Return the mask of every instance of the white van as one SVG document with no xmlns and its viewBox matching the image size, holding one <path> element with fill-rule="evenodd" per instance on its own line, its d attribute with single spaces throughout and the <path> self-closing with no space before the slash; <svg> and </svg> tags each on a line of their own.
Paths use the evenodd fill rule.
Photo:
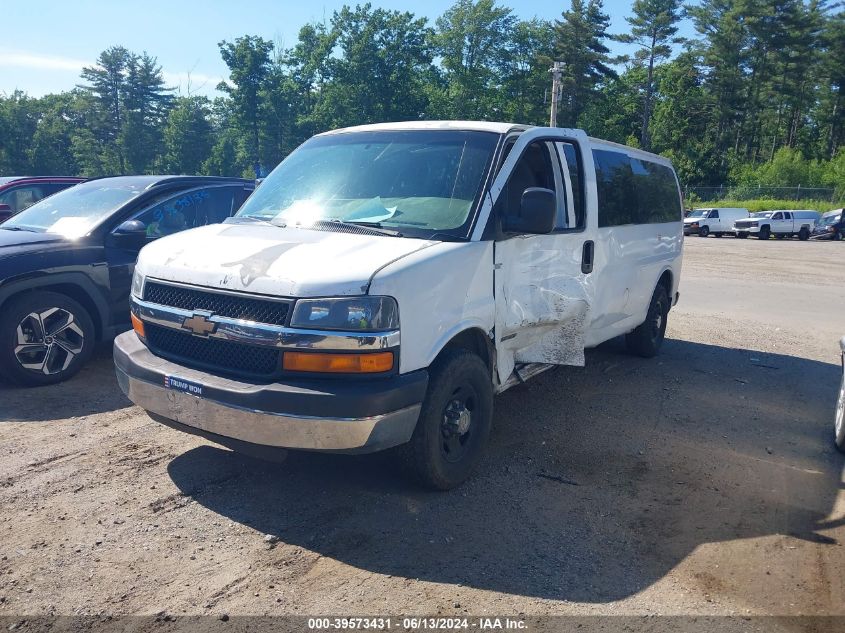
<svg viewBox="0 0 845 633">
<path fill-rule="evenodd" d="M 734 234 L 734 223 L 738 220 L 749 217 L 749 210 L 742 208 L 702 208 L 691 211 L 684 220 L 684 235 L 696 234 L 703 238 L 711 234 L 720 237 L 725 234 Z"/>
<path fill-rule="evenodd" d="M 584 349 L 623 334 L 634 354 L 654 356 L 663 340 L 669 308 L 677 299 L 682 253 L 682 205 L 677 179 L 668 159 L 589 137 L 581 130 L 475 122 L 413 122 L 364 126 L 323 133 L 305 142 L 271 173 L 235 217 L 224 223 L 165 237 L 142 249 L 134 274 L 131 299 L 134 330 L 117 337 L 114 350 L 119 385 L 129 398 L 163 423 L 243 451 L 264 447 L 343 452 L 370 452 L 401 445 L 414 472 L 426 485 L 447 490 L 467 478 L 487 439 L 492 423 L 493 395 L 554 365 L 584 365 Z"/>
</svg>

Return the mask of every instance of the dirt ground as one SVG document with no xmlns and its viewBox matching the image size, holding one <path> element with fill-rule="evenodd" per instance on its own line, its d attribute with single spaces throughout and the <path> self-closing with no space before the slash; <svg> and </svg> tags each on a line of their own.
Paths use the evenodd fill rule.
<svg viewBox="0 0 845 633">
<path fill-rule="evenodd" d="M 491 446 L 475 478 L 451 493 L 424 493 L 396 475 L 383 458 L 296 454 L 280 465 L 255 461 L 156 424 L 119 394 L 107 349 L 76 378 L 56 387 L 22 390 L 0 384 L 0 616 L 62 614 L 317 614 L 321 615 L 434 614 L 700 614 L 845 614 L 845 500 L 841 494 L 843 457 L 831 446 L 833 407 L 839 379 L 838 340 L 845 331 L 845 248 L 842 244 L 687 238 L 680 304 L 670 314 L 668 337 L 660 357 L 648 361 L 626 355 L 619 340 L 588 353 L 586 368 L 557 368 L 497 398 Z"/>
</svg>

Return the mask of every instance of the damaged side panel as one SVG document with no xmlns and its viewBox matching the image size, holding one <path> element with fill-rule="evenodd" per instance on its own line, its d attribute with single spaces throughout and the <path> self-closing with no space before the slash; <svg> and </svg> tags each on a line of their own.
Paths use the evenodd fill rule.
<svg viewBox="0 0 845 633">
<path fill-rule="evenodd" d="M 573 237 L 568 235 L 545 235 L 511 239 L 496 244 L 496 333 L 497 371 L 500 384 L 504 385 L 517 364 L 530 363 L 557 364 L 583 366 L 586 333 L 590 322 L 593 291 L 590 277 L 581 273 L 579 260 L 567 256 L 561 241 Z"/>
</svg>

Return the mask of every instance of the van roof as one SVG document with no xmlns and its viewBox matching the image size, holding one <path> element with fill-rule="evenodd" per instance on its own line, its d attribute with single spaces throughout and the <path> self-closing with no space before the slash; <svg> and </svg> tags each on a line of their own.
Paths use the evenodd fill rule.
<svg viewBox="0 0 845 633">
<path fill-rule="evenodd" d="M 434 121 L 408 121 L 368 124 L 337 129 L 324 132 L 316 136 L 322 136 L 354 132 L 400 130 L 455 130 L 493 132 L 499 134 L 504 134 L 514 131 L 525 131 L 536 126 L 521 125 L 512 123 L 462 120 L 436 120 Z M 643 150 L 596 138 L 588 137 L 591 146 L 596 146 L 622 150 L 633 156 L 637 156 L 670 166 L 672 161 L 664 157 Z"/>
<path fill-rule="evenodd" d="M 396 130 L 432 130 L 436 129 L 455 130 L 482 131 L 504 134 L 514 129 L 526 129 L 530 126 L 521 126 L 511 123 L 457 120 L 453 121 L 410 121 L 369 124 L 337 129 L 324 132 L 317 136 L 331 135 L 350 132 Z"/>
</svg>

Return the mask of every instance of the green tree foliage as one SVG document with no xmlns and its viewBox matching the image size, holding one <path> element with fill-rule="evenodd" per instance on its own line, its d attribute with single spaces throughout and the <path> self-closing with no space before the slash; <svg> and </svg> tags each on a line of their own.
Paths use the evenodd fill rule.
<svg viewBox="0 0 845 633">
<path fill-rule="evenodd" d="M 561 97 L 559 117 L 566 126 L 573 127 L 579 124 L 581 115 L 593 100 L 598 97 L 598 88 L 604 80 L 616 78 L 616 73 L 611 66 L 612 62 L 606 42 L 608 37 L 609 16 L 603 12 L 603 6 L 601 0 L 572 0 L 571 8 L 563 12 L 562 19 L 555 23 L 554 59 L 565 63 L 561 79 Z"/>
<path fill-rule="evenodd" d="M 389 120 L 463 118 L 547 125 L 552 61 L 564 62 L 560 124 L 585 128 L 592 136 L 648 148 L 671 158 L 684 185 L 714 185 L 831 187 L 845 198 L 845 133 L 842 88 L 845 78 L 845 10 L 822 0 L 700 0 L 682 11 L 677 0 L 634 0 L 626 34 L 610 36 L 609 21 L 600 0 L 569 0 L 559 20 L 519 19 L 503 0 L 457 0 L 433 22 L 408 12 L 363 5 L 342 7 L 321 24 L 306 24 L 288 49 L 251 34 L 218 44 L 230 74 L 213 100 L 188 94 L 173 96 L 154 57 L 114 45 L 83 71 L 79 88 L 35 99 L 20 92 L 0 96 L 0 174 L 60 174 L 94 176 L 128 173 L 170 172 L 252 176 L 257 163 L 265 173 L 311 135 L 335 127 Z M 615 39 L 636 46 L 630 58 L 611 58 L 608 44 Z M 698 37 L 680 46 L 676 38 L 680 20 L 690 20 Z"/>
<path fill-rule="evenodd" d="M 680 19 L 680 0 L 635 0 L 632 7 L 633 15 L 625 18 L 631 27 L 630 33 L 617 36 L 618 40 L 625 43 L 635 44 L 639 47 L 634 56 L 634 60 L 637 64 L 645 66 L 647 70 L 643 85 L 642 121 L 640 135 L 641 146 L 646 149 L 650 149 L 651 143 L 649 127 L 651 118 L 654 93 L 654 76 L 655 64 L 670 57 L 672 51 L 671 44 L 680 42 L 675 36 L 678 31 L 678 23 Z"/>
</svg>

